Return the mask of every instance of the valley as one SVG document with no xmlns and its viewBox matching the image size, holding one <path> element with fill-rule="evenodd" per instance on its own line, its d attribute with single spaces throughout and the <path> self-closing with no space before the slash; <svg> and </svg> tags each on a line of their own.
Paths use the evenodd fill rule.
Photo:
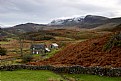
<svg viewBox="0 0 121 81">
<path fill-rule="evenodd" d="M 9 78 L 17 78 L 14 80 L 22 81 L 26 81 L 21 79 L 25 76 L 23 76 L 23 72 L 28 75 L 29 72 L 31 73 L 35 73 L 37 78 L 31 78 L 32 81 L 36 80 L 38 81 L 42 79 L 42 81 L 67 81 L 68 78 L 69 80 L 70 81 L 90 81 L 90 77 L 94 77 L 95 78 L 91 81 L 95 81 L 100 78 L 101 80 L 106 81 L 120 81 L 121 71 L 120 69 L 121 65 L 121 24 L 120 20 L 121 18 L 108 18 L 104 17 L 87 15 L 87 16 L 82 19 L 79 18 L 75 19 L 75 18 L 64 20 L 55 20 L 48 24 L 41 24 L 29 23 L 21 24 L 8 28 L 1 28 L 0 31 L 0 42 L 1 52 L 0 61 L 1 71 L 3 68 L 2 75 L 7 76 L 12 73 L 12 76 Z M 15 68 L 11 70 L 15 70 L 17 69 L 17 71 L 4 71 L 4 66 L 8 66 L 9 67 L 5 70 L 9 70 L 15 65 L 28 65 L 25 67 L 29 69 L 27 70 L 24 68 L 26 70 L 21 70 L 17 68 Z M 37 66 L 48 67 L 45 69 L 37 68 L 40 70 L 38 71 L 30 71 L 30 68 L 34 69 L 32 68 Z M 51 46 L 53 44 L 57 44 L 58 46 L 56 50 L 56 48 L 52 49 Z M 74 69 L 76 68 L 72 68 L 72 75 L 71 73 L 71 69 L 67 69 L 72 67 L 74 66 L 78 66 L 81 68 Z M 19 74 L 22 73 L 22 76 L 17 76 L 13 77 L 13 75 Z M 9 81 L 3 76 L 3 79 L 1 76 L 1 80 Z M 44 77 L 41 73 L 43 73 L 46 72 Z M 59 72 L 61 73 L 52 73 L 55 71 Z M 1 54 L 5 52 L 6 54 L 4 55 Z M 44 51 L 43 49 L 42 45 L 44 45 Z M 80 72 L 80 71 L 85 73 L 77 73 Z M 52 67 L 54 68 L 48 68 L 49 67 L 53 66 Z M 64 69 L 61 69 L 65 67 L 68 67 Z M 99 71 L 101 67 L 101 71 L 100 73 Z M 79 69 L 81 70 L 79 71 L 75 71 Z M 31 79 L 27 78 L 28 81 Z M 96 68 L 92 70 L 91 71 L 92 68 Z M 33 49 L 32 46 L 35 46 Z M 85 69 L 85 68 L 89 68 L 90 69 Z M 91 75 L 90 74 L 95 74 L 93 75 L 95 76 Z M 29 67 L 27 66 L 33 66 Z M 102 75 L 100 74 L 102 72 Z M 46 51 L 49 50 L 48 52 Z"/>
</svg>

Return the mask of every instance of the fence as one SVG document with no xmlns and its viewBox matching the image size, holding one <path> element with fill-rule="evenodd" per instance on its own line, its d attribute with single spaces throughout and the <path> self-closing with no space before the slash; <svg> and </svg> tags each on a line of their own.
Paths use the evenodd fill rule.
<svg viewBox="0 0 121 81">
<path fill-rule="evenodd" d="M 60 67 L 48 66 L 50 65 L 46 66 L 42 66 L 28 65 L 8 65 L 6 66 L 0 66 L 0 70 L 3 71 L 7 71 L 5 70 L 10 71 L 12 71 L 21 69 L 36 70 L 48 70 L 58 73 L 62 73 L 77 74 L 90 74 L 94 75 L 107 76 L 114 77 L 121 76 L 121 68 L 110 68 L 96 67 L 84 67 L 80 66 L 76 65 L 78 66 L 72 66 Z"/>
</svg>

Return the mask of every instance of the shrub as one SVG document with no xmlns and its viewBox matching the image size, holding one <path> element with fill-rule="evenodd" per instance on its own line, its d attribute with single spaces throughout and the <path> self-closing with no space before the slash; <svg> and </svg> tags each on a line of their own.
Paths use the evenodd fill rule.
<svg viewBox="0 0 121 81">
<path fill-rule="evenodd" d="M 38 41 L 43 40 L 51 40 L 56 39 L 52 36 L 48 35 L 42 35 L 44 36 L 38 35 L 40 36 L 36 36 L 29 39 L 30 40 Z"/>
<path fill-rule="evenodd" d="M 50 40 L 55 38 L 53 36 L 45 35 L 46 36 L 42 36 L 40 40 Z"/>
<path fill-rule="evenodd" d="M 0 54 L 1 56 L 6 55 L 7 51 L 5 48 L 0 47 Z"/>
<path fill-rule="evenodd" d="M 33 57 L 32 55 L 24 55 L 22 58 L 22 62 L 26 63 L 32 61 Z"/>
<path fill-rule="evenodd" d="M 107 43 L 103 46 L 103 49 L 104 51 L 109 50 L 109 51 L 115 46 L 121 46 L 121 32 L 117 33 L 111 37 Z"/>
</svg>

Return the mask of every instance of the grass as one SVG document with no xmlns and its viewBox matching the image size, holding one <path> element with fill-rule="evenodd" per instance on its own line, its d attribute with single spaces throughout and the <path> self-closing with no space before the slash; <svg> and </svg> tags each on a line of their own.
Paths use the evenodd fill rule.
<svg viewBox="0 0 121 81">
<path fill-rule="evenodd" d="M 49 71 L 45 71 L 41 70 L 37 71 L 39 70 L 32 71 L 34 70 L 19 70 L 17 71 L 1 71 L 0 81 L 50 81 L 48 80 L 53 81 L 51 80 L 55 81 L 54 80 L 58 81 L 63 80 L 64 81 L 61 77 L 61 76 Z"/>
<path fill-rule="evenodd" d="M 53 49 L 51 52 L 47 53 L 45 58 L 49 58 L 53 56 L 55 54 L 61 50 L 61 49 L 56 50 L 58 49 Z"/>
<path fill-rule="evenodd" d="M 79 74 L 56 74 L 50 71 L 42 70 L 19 70 L 15 71 L 1 71 L 0 76 L 1 74 L 0 79 L 0 81 L 67 81 L 67 79 L 70 81 L 121 81 L 121 77 L 113 77 L 99 76 L 95 75 Z M 62 75 L 67 78 L 66 79 L 66 80 L 63 79 L 61 75 Z"/>
<path fill-rule="evenodd" d="M 64 76 L 69 78 L 73 78 L 78 81 L 121 81 L 121 77 L 113 77 L 99 76 L 95 75 L 81 74 L 64 74 Z"/>
<path fill-rule="evenodd" d="M 62 49 L 52 49 L 54 50 L 50 50 L 52 51 L 47 53 L 43 56 L 40 54 L 34 54 L 32 55 L 34 59 L 39 60 L 43 60 L 51 57 L 55 54 L 61 50 Z"/>
<path fill-rule="evenodd" d="M 9 42 L 5 41 L 0 41 L 0 44 L 9 44 Z"/>
</svg>

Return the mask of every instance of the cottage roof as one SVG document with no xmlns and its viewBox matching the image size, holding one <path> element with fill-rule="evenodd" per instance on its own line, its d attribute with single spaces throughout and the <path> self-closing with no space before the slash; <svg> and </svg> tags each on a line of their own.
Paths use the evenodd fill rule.
<svg viewBox="0 0 121 81">
<path fill-rule="evenodd" d="M 31 45 L 31 48 L 40 49 L 45 49 L 46 46 L 43 44 L 37 44 L 35 45 Z"/>
<path fill-rule="evenodd" d="M 58 46 L 58 44 L 54 43 L 51 44 L 54 46 Z"/>
</svg>

